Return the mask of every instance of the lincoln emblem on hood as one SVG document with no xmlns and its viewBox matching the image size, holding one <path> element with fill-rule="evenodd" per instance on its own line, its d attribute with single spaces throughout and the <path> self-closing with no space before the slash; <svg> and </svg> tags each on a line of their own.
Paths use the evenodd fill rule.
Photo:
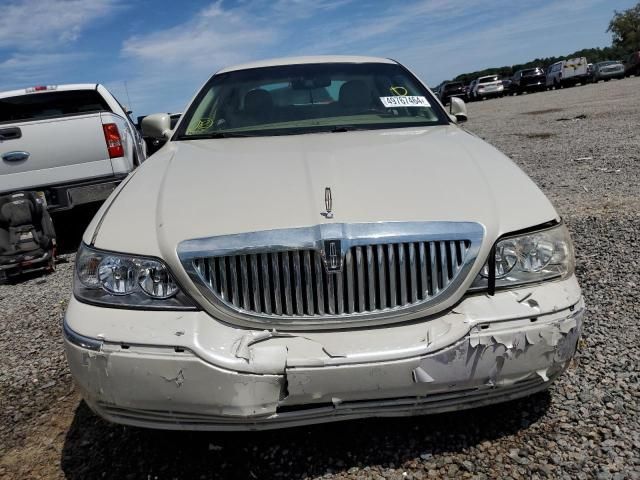
<svg viewBox="0 0 640 480">
<path fill-rule="evenodd" d="M 332 195 L 331 188 L 326 186 L 325 191 L 325 207 L 326 211 L 325 212 L 321 212 L 321 215 L 328 219 L 329 219 L 333 218 L 332 205 Z"/>
</svg>

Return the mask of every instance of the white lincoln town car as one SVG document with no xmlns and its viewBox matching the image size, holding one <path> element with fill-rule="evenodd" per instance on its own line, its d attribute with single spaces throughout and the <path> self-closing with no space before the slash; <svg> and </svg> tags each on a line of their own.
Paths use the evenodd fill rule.
<svg viewBox="0 0 640 480">
<path fill-rule="evenodd" d="M 519 398 L 547 388 L 571 362 L 581 333 L 584 303 L 574 272 L 574 252 L 567 228 L 549 201 L 530 179 L 503 154 L 457 125 L 466 119 L 466 105 L 456 97 L 446 111 L 422 81 L 401 64 L 389 59 L 332 56 L 281 59 L 246 64 L 218 71 L 196 95 L 173 131 L 167 114 L 147 116 L 143 124 L 145 135 L 168 140 L 165 146 L 127 178 L 107 200 L 86 231 L 77 255 L 73 296 L 62 324 L 70 369 L 89 407 L 112 422 L 153 428 L 229 430 L 274 428 L 363 417 L 413 415 L 463 409 Z"/>
</svg>

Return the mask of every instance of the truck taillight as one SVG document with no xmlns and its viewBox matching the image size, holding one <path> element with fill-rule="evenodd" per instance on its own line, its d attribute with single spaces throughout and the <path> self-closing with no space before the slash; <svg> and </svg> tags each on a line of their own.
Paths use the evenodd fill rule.
<svg viewBox="0 0 640 480">
<path fill-rule="evenodd" d="M 116 124 L 114 123 L 109 123 L 103 125 L 104 134 L 106 143 L 110 158 L 124 157 L 124 147 L 123 149 L 120 133 Z"/>
</svg>

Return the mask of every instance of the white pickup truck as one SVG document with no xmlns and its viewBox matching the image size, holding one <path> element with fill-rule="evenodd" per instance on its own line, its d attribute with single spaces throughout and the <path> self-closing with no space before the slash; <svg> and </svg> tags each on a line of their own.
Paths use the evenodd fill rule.
<svg viewBox="0 0 640 480">
<path fill-rule="evenodd" d="M 546 78 L 546 87 L 556 89 L 569 86 L 573 86 L 579 83 L 584 84 L 588 81 L 589 77 L 588 61 L 584 56 L 560 61 L 553 64 L 547 69 Z"/>
<path fill-rule="evenodd" d="M 25 190 L 40 192 L 40 196 L 45 198 L 49 210 L 66 210 L 77 205 L 106 199 L 122 179 L 146 158 L 146 148 L 128 113 L 105 87 L 99 84 L 72 84 L 56 86 L 41 86 L 0 93 L 0 195 Z"/>
</svg>

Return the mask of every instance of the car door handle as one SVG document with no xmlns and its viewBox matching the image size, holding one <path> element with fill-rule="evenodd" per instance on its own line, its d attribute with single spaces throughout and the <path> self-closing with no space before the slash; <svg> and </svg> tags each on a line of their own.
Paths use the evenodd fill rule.
<svg viewBox="0 0 640 480">
<path fill-rule="evenodd" d="M 10 127 L 8 128 L 0 129 L 0 141 L 5 140 L 9 140 L 18 139 L 22 137 L 20 128 L 16 127 Z"/>
<path fill-rule="evenodd" d="M 30 156 L 30 152 L 20 151 L 11 151 L 13 152 L 9 152 L 2 154 L 1 158 L 5 161 L 10 162 L 15 162 L 27 160 Z"/>
</svg>

